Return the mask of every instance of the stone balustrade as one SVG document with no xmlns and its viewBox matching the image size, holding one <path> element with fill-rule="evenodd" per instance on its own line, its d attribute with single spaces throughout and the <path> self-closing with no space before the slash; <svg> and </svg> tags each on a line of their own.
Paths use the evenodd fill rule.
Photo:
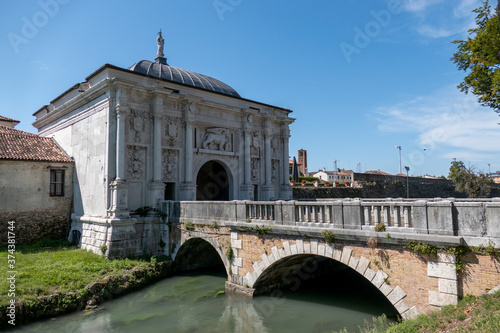
<svg viewBox="0 0 500 333">
<path fill-rule="evenodd" d="M 451 236 L 500 238 L 500 198 L 486 199 L 457 199 L 453 198 L 442 199 L 351 199 L 304 201 L 230 201 L 226 202 L 192 201 L 160 201 L 161 210 L 171 221 L 203 223 L 220 222 L 249 222 L 279 225 L 358 230 L 373 230 L 378 223 L 384 223 L 387 232 L 394 233 L 410 233 Z"/>
</svg>

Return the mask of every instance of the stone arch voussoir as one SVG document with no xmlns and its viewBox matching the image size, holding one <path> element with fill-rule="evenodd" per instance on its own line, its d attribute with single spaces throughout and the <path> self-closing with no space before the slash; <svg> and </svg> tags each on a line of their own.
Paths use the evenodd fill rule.
<svg viewBox="0 0 500 333">
<path fill-rule="evenodd" d="M 224 265 L 227 274 L 229 275 L 229 271 L 230 263 L 225 255 L 222 247 L 219 243 L 216 238 L 209 234 L 201 231 L 191 231 L 188 233 L 182 234 L 181 239 L 176 247 L 176 251 L 172 255 L 172 259 L 174 261 L 181 247 L 189 240 L 197 238 L 202 239 L 211 244 L 216 251 L 219 255 Z"/>
<path fill-rule="evenodd" d="M 406 319 L 411 319 L 416 317 L 420 314 L 417 308 L 406 303 L 406 294 L 398 285 L 394 288 L 385 282 L 388 276 L 382 269 L 376 272 L 369 267 L 370 261 L 366 257 L 357 258 L 352 255 L 352 250 L 345 246 L 342 250 L 336 249 L 332 246 L 312 241 L 304 243 L 304 240 L 296 240 L 296 244 L 291 245 L 288 240 L 283 242 L 283 248 L 278 249 L 276 245 L 271 249 L 272 253 L 260 255 L 262 260 L 254 263 L 252 272 L 248 272 L 244 278 L 245 283 L 252 288 L 263 272 L 276 262 L 282 259 L 299 254 L 308 254 L 321 256 L 338 261 L 350 267 L 360 274 L 369 281 L 384 294 L 387 299 L 391 302 L 402 317 Z"/>
</svg>

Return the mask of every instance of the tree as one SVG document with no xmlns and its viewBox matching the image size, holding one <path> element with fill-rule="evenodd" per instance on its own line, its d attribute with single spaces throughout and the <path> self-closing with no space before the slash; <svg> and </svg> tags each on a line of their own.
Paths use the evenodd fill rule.
<svg viewBox="0 0 500 333">
<path fill-rule="evenodd" d="M 491 186 L 492 180 L 484 174 L 477 172 L 472 168 L 467 168 L 462 161 L 454 161 L 451 163 L 450 172 L 448 178 L 454 183 L 455 187 L 458 192 L 466 193 L 470 198 L 481 198 L 488 197 L 491 192 Z"/>
<path fill-rule="evenodd" d="M 457 51 L 451 59 L 456 65 L 459 70 L 469 73 L 459 85 L 458 88 L 465 93 L 471 92 L 478 97 L 478 101 L 481 105 L 491 107 L 495 112 L 500 113 L 500 23 L 499 19 L 500 1 L 497 5 L 496 11 L 492 12 L 488 0 L 484 0 L 483 5 L 473 10 L 477 14 L 476 19 L 476 27 L 469 30 L 469 38 L 466 40 L 457 40 L 452 43 L 458 44 Z"/>
</svg>

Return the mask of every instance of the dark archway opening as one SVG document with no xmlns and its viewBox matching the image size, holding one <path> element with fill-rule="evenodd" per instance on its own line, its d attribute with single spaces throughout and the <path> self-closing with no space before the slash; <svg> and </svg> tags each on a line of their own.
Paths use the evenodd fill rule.
<svg viewBox="0 0 500 333">
<path fill-rule="evenodd" d="M 200 269 L 226 273 L 225 267 L 218 253 L 210 243 L 200 238 L 193 238 L 188 240 L 182 245 L 177 254 L 174 261 L 174 272 L 180 272 L 196 270 L 202 270 Z"/>
<path fill-rule="evenodd" d="M 203 165 L 198 173 L 196 183 L 197 187 L 196 194 L 196 200 L 201 201 L 226 201 L 230 200 L 230 179 L 224 167 L 219 163 L 215 161 L 209 161 Z"/>
<path fill-rule="evenodd" d="M 392 320 L 399 319 L 399 313 L 388 299 L 369 281 L 359 273 L 343 263 L 322 256 L 308 255 L 295 255 L 281 260 L 268 267 L 254 284 L 255 294 L 267 296 L 277 296 L 307 302 L 326 304 L 362 312 L 375 316 L 385 315 Z"/>
</svg>

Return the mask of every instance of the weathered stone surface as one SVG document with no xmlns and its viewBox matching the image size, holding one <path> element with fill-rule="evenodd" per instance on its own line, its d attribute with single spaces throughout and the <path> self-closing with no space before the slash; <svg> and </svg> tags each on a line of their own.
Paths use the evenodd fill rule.
<svg viewBox="0 0 500 333">
<path fill-rule="evenodd" d="M 375 271 L 370 268 L 367 268 L 364 274 L 365 278 L 370 281 L 372 281 L 376 274 Z"/>
<path fill-rule="evenodd" d="M 458 281 L 454 280 L 443 279 L 442 278 L 438 280 L 439 290 L 440 293 L 445 293 L 454 295 L 458 295 L 458 291 L 457 282 Z"/>
<path fill-rule="evenodd" d="M 380 270 L 375 274 L 375 276 L 371 282 L 376 286 L 374 287 L 380 288 L 380 286 L 384 283 L 388 276 L 384 271 Z"/>
<path fill-rule="evenodd" d="M 420 314 L 418 310 L 415 306 L 413 306 L 402 314 L 400 315 L 404 318 L 402 319 L 408 320 L 417 318 Z"/>
<path fill-rule="evenodd" d="M 395 304 L 405 297 L 406 297 L 406 295 L 404 291 L 398 286 L 397 286 L 387 297 L 389 301 L 393 304 Z"/>
<path fill-rule="evenodd" d="M 381 287 L 379 289 L 385 296 L 389 295 L 393 290 L 393 289 L 389 284 L 385 283 L 383 283 Z"/>
<path fill-rule="evenodd" d="M 341 258 L 341 262 L 347 265 L 348 265 L 350 257 L 351 257 L 352 251 L 351 249 L 344 247 L 343 251 L 342 252 Z"/>
<path fill-rule="evenodd" d="M 458 296 L 434 291 L 429 291 L 429 304 L 432 305 L 439 306 L 454 305 L 458 304 Z"/>
<path fill-rule="evenodd" d="M 349 259 L 349 263 L 348 265 L 352 268 L 356 270 L 357 266 L 359 262 L 359 260 L 351 256 L 350 261 Z"/>
<path fill-rule="evenodd" d="M 370 263 L 370 262 L 367 258 L 363 257 L 362 256 L 356 268 L 356 269 L 360 274 L 364 274 Z"/>
<path fill-rule="evenodd" d="M 428 269 L 428 276 L 431 277 L 435 277 L 448 279 L 453 280 L 457 280 L 456 268 L 455 264 L 435 262 L 429 261 L 427 265 Z"/>
<path fill-rule="evenodd" d="M 399 313 L 401 314 L 409 310 L 409 308 L 405 301 L 403 299 L 401 300 L 395 304 L 394 305 L 394 306 Z"/>
</svg>

